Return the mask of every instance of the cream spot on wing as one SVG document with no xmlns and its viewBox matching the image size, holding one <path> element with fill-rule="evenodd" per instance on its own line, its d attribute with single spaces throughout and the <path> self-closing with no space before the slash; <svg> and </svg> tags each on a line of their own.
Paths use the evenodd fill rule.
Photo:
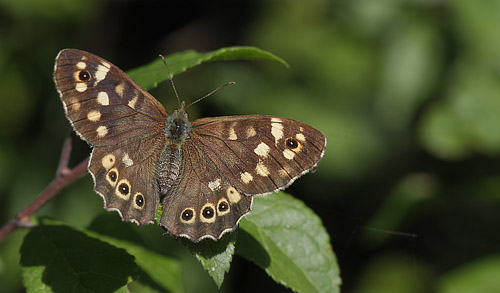
<svg viewBox="0 0 500 293">
<path fill-rule="evenodd" d="M 254 150 L 255 153 L 261 157 L 266 158 L 268 154 L 270 149 L 268 145 L 263 142 L 261 142 Z"/>
<path fill-rule="evenodd" d="M 109 69 L 110 69 L 111 65 L 108 63 L 103 61 L 101 64 L 105 67 Z"/>
<path fill-rule="evenodd" d="M 270 174 L 267 168 L 264 164 L 263 162 L 259 161 L 256 166 L 256 171 L 258 175 L 265 177 L 269 175 Z"/>
<path fill-rule="evenodd" d="M 274 122 L 272 123 L 271 124 L 271 133 L 275 139 L 275 144 L 278 144 L 278 141 L 283 138 L 283 124 L 282 124 L 279 122 Z M 277 119 L 278 118 L 272 118 L 271 121 L 273 121 L 273 119 Z M 278 119 L 280 122 L 281 120 Z"/>
<path fill-rule="evenodd" d="M 99 92 L 97 97 L 97 101 L 99 104 L 104 106 L 109 105 L 109 97 L 107 93 L 105 92 Z"/>
<path fill-rule="evenodd" d="M 129 156 L 128 153 L 125 153 L 122 159 L 122 163 L 127 167 L 128 167 L 132 166 L 134 162 L 133 161 Z"/>
<path fill-rule="evenodd" d="M 85 92 L 87 89 L 87 84 L 83 82 L 79 82 L 81 83 L 76 83 L 75 89 L 77 90 L 75 91 L 81 92 Z"/>
<path fill-rule="evenodd" d="M 286 170 L 282 169 L 280 169 L 279 172 L 278 171 L 280 177 L 286 178 L 290 178 L 290 175 L 288 174 Z"/>
<path fill-rule="evenodd" d="M 301 152 L 302 148 L 302 144 L 300 142 L 297 147 L 294 149 L 292 150 L 296 153 L 297 153 Z"/>
<path fill-rule="evenodd" d="M 231 126 L 229 130 L 229 134 L 228 139 L 231 140 L 236 140 L 237 138 L 237 136 L 234 129 L 234 124 L 232 125 Z"/>
<path fill-rule="evenodd" d="M 76 66 L 77 68 L 81 70 L 85 69 L 87 64 L 84 62 L 81 61 L 77 63 Z"/>
<path fill-rule="evenodd" d="M 99 137 L 104 137 L 108 132 L 108 130 L 106 126 L 99 126 L 96 131 L 97 131 L 98 138 Z"/>
<path fill-rule="evenodd" d="M 305 141 L 306 140 L 304 135 L 302 133 L 298 133 L 297 135 L 296 133 L 296 139 L 301 141 Z"/>
<path fill-rule="evenodd" d="M 75 111 L 79 111 L 81 106 L 82 105 L 78 102 L 75 102 L 71 104 L 72 110 Z"/>
<path fill-rule="evenodd" d="M 283 152 L 284 157 L 289 160 L 292 160 L 294 158 L 295 154 L 292 150 L 288 149 L 285 149 Z"/>
<path fill-rule="evenodd" d="M 220 185 L 221 179 L 216 179 L 215 181 L 211 181 L 208 183 L 208 187 L 213 191 L 220 189 Z"/>
<path fill-rule="evenodd" d="M 103 166 L 106 170 L 110 169 L 115 163 L 116 159 L 114 155 L 112 154 L 108 154 L 103 157 L 101 161 Z"/>
<path fill-rule="evenodd" d="M 250 126 L 247 130 L 246 133 L 246 138 L 250 138 L 256 136 L 257 134 L 256 130 L 255 129 L 255 128 Z"/>
<path fill-rule="evenodd" d="M 124 91 L 124 84 L 120 84 L 115 87 L 115 92 L 121 97 L 123 97 Z"/>
<path fill-rule="evenodd" d="M 245 173 L 241 173 L 241 180 L 245 183 L 247 184 L 253 180 L 253 176 L 249 173 L 247 172 L 243 172 Z"/>
<path fill-rule="evenodd" d="M 283 122 L 280 118 L 274 117 L 272 118 L 271 119 L 271 123 L 282 123 Z"/>
<path fill-rule="evenodd" d="M 234 187 L 230 186 L 226 191 L 227 196 L 230 202 L 232 203 L 236 203 L 240 201 L 241 200 L 241 196 L 240 194 Z"/>
<path fill-rule="evenodd" d="M 108 71 L 109 73 L 109 68 L 102 65 L 99 65 L 95 74 L 95 83 L 93 84 L 97 85 L 98 83 L 106 78 Z"/>
<path fill-rule="evenodd" d="M 138 99 L 138 98 L 137 94 L 135 97 L 134 95 L 134 98 L 128 102 L 128 106 L 133 109 L 135 109 L 135 105 Z"/>
<path fill-rule="evenodd" d="M 93 122 L 99 121 L 101 117 L 101 113 L 97 110 L 94 110 L 90 111 L 87 115 L 87 119 Z"/>
</svg>

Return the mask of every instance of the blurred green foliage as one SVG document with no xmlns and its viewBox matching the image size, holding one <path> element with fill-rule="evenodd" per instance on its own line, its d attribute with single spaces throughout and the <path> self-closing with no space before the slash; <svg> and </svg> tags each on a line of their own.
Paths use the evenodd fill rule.
<svg viewBox="0 0 500 293">
<path fill-rule="evenodd" d="M 136 1 L 0 0 L 0 219 L 4 223 L 29 203 L 47 185 L 56 169 L 60 148 L 70 129 L 51 79 L 54 57 L 61 48 L 72 47 L 92 51 L 126 70 L 153 60 L 158 53 L 167 54 L 188 49 L 207 51 L 230 45 L 251 45 L 273 52 L 289 63 L 290 69 L 267 62 L 238 62 L 203 65 L 175 79 L 181 98 L 191 102 L 228 80 L 238 83 L 189 108 L 191 119 L 208 115 L 271 114 L 297 119 L 321 129 L 329 139 L 326 154 L 317 171 L 296 182 L 288 191 L 306 202 L 322 219 L 329 232 L 341 268 L 344 292 L 464 292 L 471 288 L 477 292 L 490 292 L 500 271 L 498 261 L 500 238 L 495 231 L 500 219 L 500 131 L 495 130 L 500 121 L 500 0 L 466 1 L 367 0 L 243 1 L 238 6 L 229 1 L 214 2 Z M 46 215 L 79 227 L 85 227 L 102 211 L 102 199 L 93 193 L 90 177 L 86 176 L 64 191 L 36 215 Z M 21 290 L 18 249 L 25 231 L 16 231 L 0 244 L 0 286 L 7 291 Z M 263 273 L 251 264 L 236 259 L 221 290 L 234 291 L 238 288 L 281 290 L 273 281 L 261 281 Z M 168 252 L 184 261 L 186 291 L 216 290 L 215 286 L 189 253 L 175 247 Z M 152 91 L 170 112 L 178 105 L 168 83 Z M 163 243 L 159 230 L 146 227 L 140 229 L 151 243 Z M 74 163 L 88 155 L 88 149 L 82 144 L 75 147 Z M 485 286 L 469 287 L 478 282 Z"/>
</svg>

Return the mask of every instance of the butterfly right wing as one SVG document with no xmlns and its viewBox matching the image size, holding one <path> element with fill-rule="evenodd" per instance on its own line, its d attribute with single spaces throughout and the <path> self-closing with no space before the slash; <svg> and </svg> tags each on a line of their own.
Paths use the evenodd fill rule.
<svg viewBox="0 0 500 293">
<path fill-rule="evenodd" d="M 85 140 L 93 145 L 105 146 L 114 145 L 129 139 L 140 138 L 149 133 L 157 132 L 165 126 L 165 118 L 167 114 L 163 106 L 153 97 L 117 67 L 105 60 L 88 52 L 72 49 L 65 49 L 60 52 L 56 58 L 54 74 L 54 80 L 68 119 L 77 133 Z"/>
</svg>

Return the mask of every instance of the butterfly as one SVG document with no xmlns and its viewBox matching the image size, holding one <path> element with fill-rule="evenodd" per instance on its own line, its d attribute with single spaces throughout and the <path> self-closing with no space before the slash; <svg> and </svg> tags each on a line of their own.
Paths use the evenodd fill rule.
<svg viewBox="0 0 500 293">
<path fill-rule="evenodd" d="M 235 230 L 241 218 L 251 211 L 253 196 L 269 194 L 285 188 L 302 175 L 316 166 L 324 154 L 327 139 L 320 131 L 306 124 L 290 119 L 271 116 L 253 115 L 210 117 L 190 121 L 183 102 L 178 109 L 168 114 L 163 105 L 116 66 L 94 54 L 74 49 L 61 50 L 55 59 L 54 80 L 67 117 L 76 133 L 92 147 L 88 169 L 94 181 L 94 190 L 103 198 L 105 210 L 116 210 L 124 221 L 131 221 L 141 225 L 153 223 L 157 209 L 161 202 L 163 208 L 160 223 L 172 236 L 189 238 L 194 243 L 206 238 L 217 240 L 225 233 Z"/>
</svg>

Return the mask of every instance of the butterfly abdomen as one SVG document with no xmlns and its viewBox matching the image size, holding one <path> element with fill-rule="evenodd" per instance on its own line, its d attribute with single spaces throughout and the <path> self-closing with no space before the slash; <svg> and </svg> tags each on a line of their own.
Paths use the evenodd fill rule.
<svg viewBox="0 0 500 293">
<path fill-rule="evenodd" d="M 160 158 L 158 166 L 158 182 L 160 193 L 162 196 L 167 194 L 174 184 L 180 174 L 182 165 L 181 150 L 180 145 L 169 145 L 171 146 L 166 146 Z"/>
</svg>

